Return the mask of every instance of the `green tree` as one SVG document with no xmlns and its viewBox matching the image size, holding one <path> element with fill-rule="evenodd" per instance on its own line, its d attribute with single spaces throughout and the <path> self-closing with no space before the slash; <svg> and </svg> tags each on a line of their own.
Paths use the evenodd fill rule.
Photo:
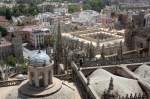
<svg viewBox="0 0 150 99">
<path fill-rule="evenodd" d="M 6 18 L 6 19 L 10 20 L 11 18 L 12 12 L 11 8 L 4 7 L 0 7 L 0 14 L 1 16 L 5 16 Z"/>
<path fill-rule="evenodd" d="M 37 14 L 38 14 L 39 10 L 38 12 L 38 9 L 36 5 L 32 3 L 32 4 L 27 5 L 23 4 L 19 4 L 12 8 L 6 7 L 0 7 L 0 15 L 7 17 L 5 18 L 9 20 L 11 19 L 11 16 L 17 16 L 15 17 L 23 15 L 29 15 L 27 16 L 31 15 L 33 16 Z"/>
<path fill-rule="evenodd" d="M 38 14 L 39 12 L 37 6 L 33 4 L 30 4 L 28 10 L 28 14 L 33 16 Z"/>
<path fill-rule="evenodd" d="M 18 7 L 19 6 L 15 6 L 14 8 L 13 6 L 13 16 L 19 16 L 21 13 Z"/>
<path fill-rule="evenodd" d="M 6 10 L 5 15 L 6 19 L 11 20 L 12 12 L 10 8 L 6 8 Z"/>
<path fill-rule="evenodd" d="M 10 66 L 15 66 L 16 64 L 16 57 L 13 56 L 13 55 L 9 55 L 11 56 L 8 56 L 6 60 L 6 64 Z"/>
<path fill-rule="evenodd" d="M 110 5 L 110 0 L 85 0 L 83 3 L 83 9 L 86 10 L 94 10 L 100 12 L 102 8 L 104 8 L 106 5 Z"/>
<path fill-rule="evenodd" d="M 78 5 L 69 5 L 68 8 L 68 12 L 71 13 L 72 13 L 80 11 L 80 6 Z"/>
<path fill-rule="evenodd" d="M 25 15 L 26 13 L 26 6 L 22 4 L 20 4 L 20 6 L 19 4 L 17 8 L 19 11 L 18 10 L 19 14 L 20 15 Z"/>
<path fill-rule="evenodd" d="M 28 13 L 28 9 L 26 5 L 22 4 L 19 5 L 14 7 L 13 10 L 13 14 L 14 16 L 27 15 Z"/>
<path fill-rule="evenodd" d="M 23 73 L 27 72 L 27 61 L 23 56 L 19 61 L 19 67 L 18 67 L 21 72 Z"/>
<path fill-rule="evenodd" d="M 0 7 L 0 14 L 1 16 L 5 15 L 6 11 L 6 7 Z"/>
<path fill-rule="evenodd" d="M 2 37 L 6 36 L 7 35 L 7 31 L 6 28 L 5 28 L 1 26 L 0 27 L 0 32 Z"/>
<path fill-rule="evenodd" d="M 85 10 L 91 10 L 92 8 L 90 4 L 88 3 L 84 3 L 83 8 Z"/>
</svg>

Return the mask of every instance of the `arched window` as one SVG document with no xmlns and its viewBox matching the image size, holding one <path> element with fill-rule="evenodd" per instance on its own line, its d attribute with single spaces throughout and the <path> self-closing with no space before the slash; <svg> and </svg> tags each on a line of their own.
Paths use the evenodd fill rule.
<svg viewBox="0 0 150 99">
<path fill-rule="evenodd" d="M 49 85 L 51 81 L 51 75 L 52 77 L 51 73 L 51 69 L 48 73 L 48 81 Z"/>
<path fill-rule="evenodd" d="M 38 77 L 39 81 L 39 85 L 42 87 L 44 87 L 44 73 L 42 72 L 40 72 Z"/>
<path fill-rule="evenodd" d="M 3 79 L 1 70 L 0 72 L 0 80 L 2 80 Z"/>
<path fill-rule="evenodd" d="M 30 72 L 30 77 L 31 83 L 34 87 L 35 86 L 35 82 L 33 78 L 34 78 L 34 73 L 32 72 Z"/>
</svg>

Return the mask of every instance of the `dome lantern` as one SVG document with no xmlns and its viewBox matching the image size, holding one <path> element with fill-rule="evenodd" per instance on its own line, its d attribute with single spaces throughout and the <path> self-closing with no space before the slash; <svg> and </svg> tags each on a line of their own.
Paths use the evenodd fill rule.
<svg viewBox="0 0 150 99">
<path fill-rule="evenodd" d="M 29 75 L 29 82 L 31 86 L 36 87 L 47 87 L 48 85 L 53 83 L 53 62 L 47 54 L 39 50 L 38 52 L 34 54 L 29 57 L 29 70 L 28 68 Z"/>
</svg>

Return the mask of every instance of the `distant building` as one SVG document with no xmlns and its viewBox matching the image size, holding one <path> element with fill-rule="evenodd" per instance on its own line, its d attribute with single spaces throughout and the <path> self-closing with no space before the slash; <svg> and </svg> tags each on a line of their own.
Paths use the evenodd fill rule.
<svg viewBox="0 0 150 99">
<path fill-rule="evenodd" d="M 0 25 L 3 26 L 7 26 L 9 23 L 7 19 L 6 20 L 5 16 L 0 16 Z"/>
<path fill-rule="evenodd" d="M 30 42 L 30 37 L 32 33 L 32 31 L 34 27 L 35 26 L 26 26 L 20 30 L 18 30 L 19 35 L 22 37 L 22 41 L 25 42 Z"/>
<path fill-rule="evenodd" d="M 106 17 L 103 17 L 99 18 L 95 21 L 98 23 L 106 24 L 110 24 L 114 21 L 112 20 L 114 19 Z"/>
<path fill-rule="evenodd" d="M 46 41 L 46 39 L 50 39 L 48 37 L 52 36 L 51 35 L 50 31 L 47 29 L 42 28 L 44 29 L 39 29 L 33 30 L 30 37 L 30 41 L 31 45 L 35 47 L 35 48 L 42 47 L 45 45 Z"/>
<path fill-rule="evenodd" d="M 12 17 L 13 24 L 18 25 L 30 25 L 35 24 L 34 20 L 31 20 L 34 18 L 30 16 L 30 17 L 23 16 L 19 16 L 17 17 Z"/>
<path fill-rule="evenodd" d="M 120 26 L 124 28 L 127 26 L 128 15 L 120 13 L 119 15 L 118 13 L 118 21 Z"/>
<path fill-rule="evenodd" d="M 10 3 L 12 3 L 16 1 L 17 0 L 1 0 L 1 2 Z"/>
<path fill-rule="evenodd" d="M 44 27 L 49 28 L 49 30 L 52 34 L 55 30 L 54 30 L 56 23 L 56 21 L 59 19 L 63 19 L 63 17 L 57 15 L 50 12 L 47 12 L 43 13 L 39 13 L 37 16 L 36 15 L 34 20 L 36 21 L 36 24 L 40 26 L 46 28 Z"/>
<path fill-rule="evenodd" d="M 34 19 L 37 25 L 41 25 L 40 26 L 45 28 L 45 27 L 49 29 L 51 33 L 55 33 L 57 32 L 57 28 L 56 27 L 58 19 L 62 21 L 62 25 L 61 23 L 62 27 L 62 32 L 69 32 L 77 30 L 84 28 L 85 27 L 78 25 L 80 24 L 72 23 L 71 19 L 71 15 L 62 15 L 54 14 L 50 12 L 46 12 L 44 13 L 40 13 L 34 17 L 36 18 Z"/>
<path fill-rule="evenodd" d="M 26 4 L 35 3 L 39 3 L 43 1 L 44 0 L 15 0 L 17 4 L 18 3 L 21 4 L 28 3 Z"/>
<path fill-rule="evenodd" d="M 35 16 L 35 20 L 41 22 L 50 22 L 51 23 L 52 18 L 56 17 L 56 15 L 50 12 L 47 12 L 43 13 L 39 13 L 39 14 Z"/>
<path fill-rule="evenodd" d="M 143 49 L 143 54 L 141 53 L 143 56 L 150 56 L 150 37 L 149 32 L 150 34 L 150 30 L 149 26 L 150 28 L 149 21 L 150 21 L 149 14 L 145 14 L 144 12 L 140 12 L 139 14 L 136 14 L 132 16 L 132 20 L 128 23 L 128 27 L 125 34 L 125 42 L 128 49 L 129 50 L 134 50 Z"/>
<path fill-rule="evenodd" d="M 128 5 L 128 6 L 131 5 L 129 6 L 134 5 L 132 6 L 137 5 L 137 6 L 144 5 L 149 5 L 149 1 L 147 0 L 113 0 L 111 1 L 113 4 L 117 4 Z"/>
<path fill-rule="evenodd" d="M 0 38 L 0 61 L 2 59 L 6 59 L 8 56 L 13 55 L 16 57 L 17 57 L 18 61 L 23 55 L 22 44 L 22 40 L 20 36 L 13 35 L 12 39 L 10 40 L 12 41 L 8 41 L 4 38 Z"/>
<path fill-rule="evenodd" d="M 3 38 L 0 38 L 0 60 L 3 59 L 4 59 L 10 55 L 12 54 L 12 43 L 11 43 L 7 41 Z"/>
<path fill-rule="evenodd" d="M 56 14 L 60 15 L 64 15 L 68 13 L 68 5 L 65 3 L 61 4 L 58 5 L 58 6 L 54 8 L 53 12 Z"/>
<path fill-rule="evenodd" d="M 150 27 L 150 14 L 146 14 L 148 15 L 145 15 L 145 27 Z"/>
<path fill-rule="evenodd" d="M 116 5 L 117 10 L 118 8 L 123 11 L 123 10 L 127 10 L 131 9 L 132 10 L 136 10 L 134 11 L 141 9 L 149 9 L 150 8 L 150 4 L 149 0 L 113 0 L 111 1 L 113 5 Z"/>
<path fill-rule="evenodd" d="M 12 8 L 16 5 L 15 1 L 11 1 L 13 2 L 12 4 L 10 0 L 9 2 L 9 0 L 5 2 L 6 1 L 4 0 L 4 2 L 1 2 L 0 0 L 0 7 L 5 7 Z"/>
<path fill-rule="evenodd" d="M 96 23 L 97 18 L 99 15 L 99 13 L 95 11 L 91 10 L 84 10 L 86 11 L 77 12 L 73 13 L 72 16 L 72 22 L 75 23 L 79 23 L 85 25 L 91 25 Z"/>
<path fill-rule="evenodd" d="M 38 7 L 39 11 L 42 12 L 50 12 L 60 15 L 64 15 L 68 13 L 68 4 L 66 3 L 52 2 L 44 2 L 38 5 Z"/>
<path fill-rule="evenodd" d="M 50 2 L 44 2 L 42 3 L 37 5 L 40 12 L 42 13 L 43 11 L 43 13 L 46 12 L 53 12 L 53 7 L 56 5 L 54 5 Z"/>
</svg>

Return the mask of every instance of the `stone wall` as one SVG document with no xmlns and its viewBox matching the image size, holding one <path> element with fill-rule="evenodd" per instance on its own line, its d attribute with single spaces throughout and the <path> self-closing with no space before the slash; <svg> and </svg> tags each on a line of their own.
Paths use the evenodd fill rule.
<svg viewBox="0 0 150 99">
<path fill-rule="evenodd" d="M 72 63 L 72 77 L 79 90 L 80 94 L 81 92 L 81 97 L 84 99 L 101 99 L 101 98 L 97 96 L 96 92 L 93 90 L 94 89 L 89 86 L 88 85 L 87 80 L 84 75 L 81 71 L 80 68 L 79 70 L 75 63 Z"/>
</svg>

